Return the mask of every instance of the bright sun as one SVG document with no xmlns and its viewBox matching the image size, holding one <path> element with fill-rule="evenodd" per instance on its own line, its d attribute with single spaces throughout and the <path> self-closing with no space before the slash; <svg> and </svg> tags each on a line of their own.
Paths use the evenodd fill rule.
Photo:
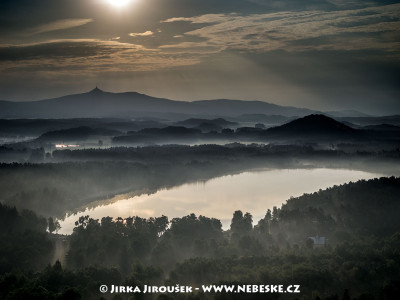
<svg viewBox="0 0 400 300">
<path fill-rule="evenodd" d="M 132 0 L 107 0 L 107 2 L 108 2 L 114 6 L 121 7 L 129 3 Z"/>
</svg>

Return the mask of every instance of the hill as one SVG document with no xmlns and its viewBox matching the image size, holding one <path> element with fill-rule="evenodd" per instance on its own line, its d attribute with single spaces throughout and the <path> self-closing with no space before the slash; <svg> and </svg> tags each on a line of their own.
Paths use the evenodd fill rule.
<svg viewBox="0 0 400 300">
<path fill-rule="evenodd" d="M 341 110 L 337 111 L 325 111 L 326 114 L 333 117 L 356 117 L 354 118 L 361 117 L 370 117 L 370 115 L 354 110 Z"/>
<path fill-rule="evenodd" d="M 324 115 L 318 114 L 316 115 L 310 115 L 290 122 L 283 125 L 271 128 L 264 132 L 266 136 L 277 138 L 299 138 L 303 139 L 314 138 L 352 138 L 359 137 L 360 135 L 359 131 L 333 119 Z"/>
<path fill-rule="evenodd" d="M 200 105 L 203 110 L 202 113 L 211 112 L 215 115 L 230 116 L 237 116 L 245 114 L 260 114 L 271 115 L 294 116 L 303 116 L 311 114 L 317 112 L 309 109 L 286 106 L 282 106 L 261 101 L 247 101 L 224 99 L 220 99 L 216 100 L 208 100 L 194 101 L 193 104 Z"/>
<path fill-rule="evenodd" d="M 101 128 L 127 132 L 127 131 L 138 130 L 145 128 L 153 127 L 153 128 L 166 126 L 157 120 L 138 120 L 109 118 L 82 118 L 80 119 L 0 119 L 0 135 L 5 136 L 39 136 L 48 132 L 80 127 Z"/>
<path fill-rule="evenodd" d="M 67 141 L 84 140 L 92 136 L 113 136 L 121 134 L 121 132 L 114 130 L 99 128 L 92 128 L 83 126 L 81 127 L 77 127 L 68 129 L 53 131 L 48 132 L 41 135 L 37 140 L 44 141 L 61 141 L 59 140 Z"/>
<path fill-rule="evenodd" d="M 238 123 L 234 122 L 228 121 L 222 118 L 212 119 L 210 119 L 190 118 L 182 121 L 176 122 L 177 127 L 178 126 L 191 127 L 197 127 L 204 123 L 211 124 L 222 127 L 233 127 L 238 125 Z"/>
<path fill-rule="evenodd" d="M 335 118 L 339 121 L 342 122 L 346 121 L 352 123 L 356 125 L 363 126 L 373 125 L 388 124 L 398 126 L 400 126 L 400 115 L 392 115 L 390 116 L 370 117 L 345 117 Z"/>
<path fill-rule="evenodd" d="M 292 107 L 286 107 L 259 101 L 227 100 L 207 100 L 190 102 L 182 101 L 178 101 L 153 97 L 135 92 L 119 93 L 112 93 L 103 91 L 97 88 L 89 92 L 81 94 L 70 95 L 57 98 L 37 101 L 25 102 L 0 101 L 0 118 L 90 118 L 127 117 L 131 118 L 146 117 L 163 117 L 169 119 L 178 119 L 182 120 L 184 116 L 236 116 L 245 113 L 278 114 L 285 116 L 303 116 L 314 112 L 311 110 Z"/>
<path fill-rule="evenodd" d="M 385 131 L 398 131 L 400 130 L 400 126 L 397 126 L 389 124 L 380 124 L 378 125 L 371 125 L 365 126 L 362 128 L 368 130 Z"/>
<path fill-rule="evenodd" d="M 268 124 L 273 124 L 280 125 L 291 120 L 291 119 L 295 119 L 295 117 L 291 118 L 279 115 L 275 115 L 255 114 L 243 114 L 234 118 L 234 120 L 240 122 L 254 122 Z"/>
<path fill-rule="evenodd" d="M 391 177 L 389 178 L 376 178 L 368 181 L 362 180 L 355 182 L 351 182 L 340 186 L 336 186 L 310 194 L 305 194 L 297 198 L 290 199 L 282 207 L 279 213 L 282 228 L 288 228 L 284 223 L 293 225 L 292 221 L 302 219 L 303 225 L 310 223 L 305 227 L 314 234 L 322 234 L 329 235 L 332 242 L 344 242 L 351 236 L 368 236 L 373 235 L 379 237 L 390 236 L 400 231 L 400 220 L 398 217 L 400 210 L 400 203 L 398 197 L 400 190 L 400 178 Z M 292 236 L 296 228 L 290 226 Z M 301 227 L 298 222 L 296 227 Z M 313 231 L 309 228 L 314 228 Z"/>
</svg>

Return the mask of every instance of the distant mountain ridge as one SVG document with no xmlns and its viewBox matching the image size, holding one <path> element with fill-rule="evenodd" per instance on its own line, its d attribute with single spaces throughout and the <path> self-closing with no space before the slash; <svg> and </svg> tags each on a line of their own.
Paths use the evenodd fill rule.
<svg viewBox="0 0 400 300">
<path fill-rule="evenodd" d="M 202 119 L 190 118 L 192 119 L 187 119 L 182 121 L 176 122 L 177 127 L 178 126 L 195 127 L 196 127 L 202 124 L 206 123 L 218 125 L 222 127 L 229 127 L 236 126 L 239 124 L 235 122 L 228 121 L 222 118 L 212 119 Z"/>
<path fill-rule="evenodd" d="M 27 102 L 0 101 L 0 118 L 98 118 L 125 117 L 132 118 L 154 116 L 160 116 L 164 117 L 168 115 L 177 114 L 192 116 L 238 116 L 244 114 L 253 114 L 280 115 L 288 117 L 297 116 L 304 116 L 317 112 L 309 109 L 275 105 L 261 101 L 229 100 L 225 99 L 211 100 L 203 100 L 190 102 L 171 100 L 162 98 L 158 98 L 135 92 L 117 93 L 112 93 L 103 91 L 96 87 L 96 88 L 86 93 L 63 96 L 58 98 Z"/>
<path fill-rule="evenodd" d="M 338 111 L 325 111 L 324 113 L 328 115 L 336 118 L 345 117 L 370 117 L 372 116 L 358 111 L 352 110 L 340 110 Z"/>
</svg>

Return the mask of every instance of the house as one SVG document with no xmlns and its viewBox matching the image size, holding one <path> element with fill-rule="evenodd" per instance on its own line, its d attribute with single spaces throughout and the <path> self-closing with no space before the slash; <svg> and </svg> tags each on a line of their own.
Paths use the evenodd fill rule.
<svg viewBox="0 0 400 300">
<path fill-rule="evenodd" d="M 316 247 L 325 247 L 325 246 L 327 239 L 325 237 L 321 237 L 317 235 L 318 236 L 308 237 L 313 241 L 313 245 L 314 249 Z"/>
</svg>

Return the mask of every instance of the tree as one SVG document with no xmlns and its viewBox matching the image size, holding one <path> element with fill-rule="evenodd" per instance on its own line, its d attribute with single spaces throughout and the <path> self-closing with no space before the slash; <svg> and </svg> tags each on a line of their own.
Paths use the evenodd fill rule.
<svg viewBox="0 0 400 300">
<path fill-rule="evenodd" d="M 252 216 L 250 213 L 246 212 L 243 219 L 243 230 L 247 233 L 249 233 L 252 229 L 253 225 L 253 221 Z"/>
<path fill-rule="evenodd" d="M 58 220 L 56 218 L 55 222 L 52 217 L 49 217 L 48 220 L 48 229 L 50 233 L 54 233 L 52 232 L 56 231 L 56 234 L 61 228 L 61 226 Z"/>
<path fill-rule="evenodd" d="M 279 209 L 275 206 L 273 207 L 272 218 L 274 219 L 278 219 L 279 215 Z"/>
<path fill-rule="evenodd" d="M 250 233 L 252 229 L 252 224 L 253 220 L 252 219 L 252 215 L 247 212 L 243 217 L 243 213 L 239 210 L 234 212 L 230 227 L 233 235 L 236 236 L 242 236 Z"/>
<path fill-rule="evenodd" d="M 310 249 L 312 249 L 314 245 L 314 241 L 310 238 L 307 238 L 306 240 L 306 244 L 305 242 L 307 248 Z"/>
<path fill-rule="evenodd" d="M 61 228 L 61 226 L 58 220 L 56 220 L 55 223 L 55 230 L 57 234 L 58 232 Z"/>
<path fill-rule="evenodd" d="M 52 233 L 56 230 L 56 226 L 54 221 L 52 217 L 49 217 L 48 220 L 48 229 L 50 233 Z"/>
<path fill-rule="evenodd" d="M 265 216 L 265 220 L 269 222 L 269 220 L 270 222 L 272 218 L 272 214 L 270 209 L 268 209 L 266 215 Z"/>
<path fill-rule="evenodd" d="M 243 215 L 242 211 L 238 210 L 234 212 L 230 227 L 232 233 L 237 233 L 240 231 L 241 227 L 242 219 L 243 219 Z"/>
</svg>

